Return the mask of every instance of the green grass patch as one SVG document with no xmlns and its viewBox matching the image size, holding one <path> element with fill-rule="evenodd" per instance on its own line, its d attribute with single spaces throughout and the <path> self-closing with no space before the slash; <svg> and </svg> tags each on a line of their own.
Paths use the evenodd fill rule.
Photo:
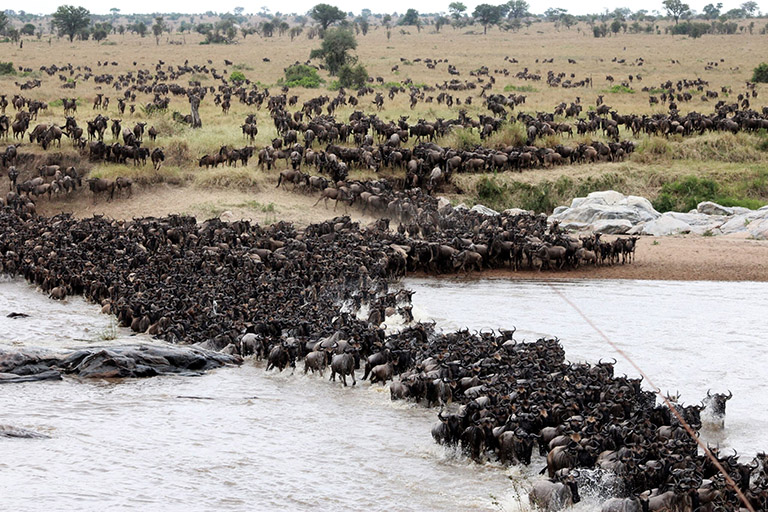
<svg viewBox="0 0 768 512">
<path fill-rule="evenodd" d="M 753 209 L 757 209 L 765 205 L 765 201 L 758 198 L 733 195 L 740 186 L 736 184 L 723 185 L 713 179 L 689 175 L 663 185 L 659 194 L 652 202 L 655 209 L 661 212 L 672 211 L 686 212 L 695 209 L 700 202 L 711 201 L 727 207 L 738 206 Z M 753 192 L 768 191 L 768 172 L 763 172 L 748 184 L 757 184 L 759 189 Z"/>
<path fill-rule="evenodd" d="M 504 87 L 504 92 L 513 92 L 511 91 L 520 92 L 526 92 L 531 93 L 540 92 L 536 88 L 530 85 L 517 86 L 509 84 Z"/>
<path fill-rule="evenodd" d="M 537 212 L 551 213 L 557 206 L 568 203 L 575 197 L 583 197 L 593 191 L 611 189 L 620 191 L 625 188 L 626 178 L 616 173 L 607 173 L 599 176 L 576 179 L 564 176 L 552 181 L 547 180 L 537 183 L 530 183 L 515 181 L 503 181 L 498 175 L 484 176 L 476 183 L 474 201 L 499 211 L 511 208 L 520 208 Z"/>
<path fill-rule="evenodd" d="M 603 93 L 618 94 L 635 94 L 636 91 L 632 88 L 624 85 L 618 84 L 606 89 L 599 91 Z"/>
<path fill-rule="evenodd" d="M 57 99 L 48 103 L 50 108 L 51 107 L 62 107 L 63 105 L 63 100 L 61 99 Z M 83 101 L 79 98 L 76 98 L 76 103 L 78 107 L 83 105 Z"/>
</svg>

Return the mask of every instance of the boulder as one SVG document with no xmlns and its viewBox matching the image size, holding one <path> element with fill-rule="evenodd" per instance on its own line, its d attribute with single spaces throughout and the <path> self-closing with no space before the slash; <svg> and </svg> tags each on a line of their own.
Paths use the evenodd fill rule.
<svg viewBox="0 0 768 512">
<path fill-rule="evenodd" d="M 598 191 L 588 194 L 586 198 L 586 202 L 590 202 L 608 205 L 625 204 L 626 196 L 618 192 L 611 190 L 605 191 Z"/>
<path fill-rule="evenodd" d="M 15 438 L 38 439 L 46 439 L 50 437 L 46 435 L 36 432 L 35 431 L 8 425 L 0 425 L 0 438 Z"/>
<path fill-rule="evenodd" d="M 628 232 L 633 226 L 631 222 L 625 219 L 615 219 L 611 220 L 601 220 L 594 222 L 591 226 L 592 230 L 597 233 L 610 234 L 623 234 Z"/>
<path fill-rule="evenodd" d="M 441 196 L 437 198 L 437 209 L 440 210 L 443 208 L 451 205 L 450 201 L 446 198 L 442 196 Z"/>
<path fill-rule="evenodd" d="M 727 216 L 735 214 L 732 208 L 725 207 L 713 202 L 709 201 L 705 201 L 698 204 L 696 211 L 703 214 L 710 215 Z"/>
<path fill-rule="evenodd" d="M 691 232 L 691 226 L 688 224 L 669 215 L 664 214 L 657 219 L 651 221 L 644 224 L 642 228 L 641 234 L 656 236 L 664 236 L 676 234 L 687 233 Z"/>
<path fill-rule="evenodd" d="M 499 214 L 498 212 L 483 205 L 477 205 L 473 206 L 470 211 L 476 212 L 487 216 L 498 216 Z"/>
<path fill-rule="evenodd" d="M 502 212 L 504 215 L 513 216 L 521 215 L 526 214 L 531 214 L 532 212 L 528 210 L 526 210 L 519 208 L 509 208 L 511 209 L 507 209 Z"/>
<path fill-rule="evenodd" d="M 109 347 L 92 347 L 67 353 L 61 353 L 31 348 L 15 349 L 0 349 L 0 382 L 24 382 L 28 381 L 61 378 L 61 374 L 72 374 L 85 378 L 138 378 L 166 374 L 196 374 L 226 365 L 242 364 L 242 360 L 239 356 L 219 353 L 188 346 L 134 345 Z"/>
</svg>

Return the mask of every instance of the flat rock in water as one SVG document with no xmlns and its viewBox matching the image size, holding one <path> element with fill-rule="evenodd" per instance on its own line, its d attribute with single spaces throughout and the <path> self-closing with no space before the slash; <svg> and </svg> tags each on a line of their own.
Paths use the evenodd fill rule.
<svg viewBox="0 0 768 512">
<path fill-rule="evenodd" d="M 31 348 L 17 349 L 0 349 L 0 382 L 20 382 L 58 378 L 64 373 L 86 378 L 136 378 L 167 374 L 198 374 L 205 371 L 227 365 L 238 365 L 243 362 L 239 356 L 214 352 L 193 347 L 183 346 L 178 347 L 143 345 L 127 345 L 111 347 L 92 347 L 67 353 L 60 353 Z"/>
<path fill-rule="evenodd" d="M 45 439 L 49 438 L 49 436 L 30 430 L 22 428 L 10 426 L 11 425 L 0 425 L 0 438 L 16 438 L 39 439 Z"/>
<path fill-rule="evenodd" d="M 48 380 L 61 380 L 61 373 L 56 370 L 45 370 L 34 374 L 20 375 L 9 373 L 0 373 L 0 384 L 9 383 L 18 383 Z"/>
</svg>

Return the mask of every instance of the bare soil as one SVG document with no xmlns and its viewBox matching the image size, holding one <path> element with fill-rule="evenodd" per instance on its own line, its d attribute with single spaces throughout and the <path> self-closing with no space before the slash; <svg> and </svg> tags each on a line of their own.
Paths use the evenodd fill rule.
<svg viewBox="0 0 768 512">
<path fill-rule="evenodd" d="M 587 267 L 555 273 L 531 271 L 514 272 L 502 269 L 483 272 L 482 277 L 495 277 L 513 279 L 561 279 L 565 278 L 616 279 L 707 281 L 768 281 L 768 241 L 728 237 L 705 237 L 693 235 L 663 237 L 642 237 L 637 244 L 635 261 L 630 264 L 620 264 L 609 266 Z"/>
<path fill-rule="evenodd" d="M 322 202 L 314 207 L 318 196 L 309 196 L 282 189 L 276 189 L 269 186 L 259 191 L 245 191 L 233 189 L 199 188 L 192 186 L 176 186 L 165 183 L 135 189 L 131 198 L 117 197 L 110 202 L 100 197 L 94 202 L 92 194 L 85 194 L 38 202 L 37 211 L 40 215 L 51 216 L 61 213 L 69 213 L 79 218 L 101 215 L 118 220 L 129 220 L 133 218 L 177 214 L 194 216 L 200 221 L 216 217 L 229 221 L 245 219 L 262 224 L 267 224 L 285 220 L 301 226 L 348 214 L 352 219 L 365 225 L 375 221 L 373 217 L 363 214 L 357 206 L 346 208 L 341 203 L 334 211 L 334 202 L 330 201 L 326 207 Z"/>
</svg>

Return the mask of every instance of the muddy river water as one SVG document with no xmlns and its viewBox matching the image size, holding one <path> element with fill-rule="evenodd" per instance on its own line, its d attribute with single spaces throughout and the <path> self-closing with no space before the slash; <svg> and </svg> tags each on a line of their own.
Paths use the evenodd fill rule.
<svg viewBox="0 0 768 512">
<path fill-rule="evenodd" d="M 388 389 L 363 383 L 346 389 L 315 376 L 267 373 L 261 365 L 248 360 L 241 368 L 223 368 L 199 377 L 171 376 L 119 382 L 64 380 L 0 386 L 0 422 L 49 434 L 50 439 L 0 439 L 0 494 L 3 510 L 101 510 L 105 509 L 189 510 L 528 510 L 524 489 L 545 462 L 536 457 L 530 469 L 505 468 L 492 464 L 478 465 L 433 443 L 429 432 L 437 411 L 406 403 L 391 403 Z M 615 281 L 566 281 L 553 283 L 617 343 L 665 390 L 679 391 L 687 404 L 701 400 L 709 387 L 718 391 L 733 390 L 724 432 L 704 432 L 704 437 L 747 454 L 768 448 L 768 394 L 763 383 L 768 354 L 763 347 L 767 335 L 768 283 Z M 404 285 L 416 291 L 414 312 L 420 319 L 434 320 L 445 329 L 518 326 L 516 338 L 532 340 L 544 335 L 559 336 L 571 361 L 594 360 L 615 354 L 547 283 L 518 281 L 407 280 Z M 55 303 L 20 280 L 0 280 L 0 344 L 58 348 L 140 341 L 78 297 Z M 576 510 L 594 510 L 599 498 L 588 495 Z M 29 313 L 28 319 L 5 318 L 10 311 Z M 618 361 L 617 372 L 634 373 L 626 363 Z"/>
</svg>

